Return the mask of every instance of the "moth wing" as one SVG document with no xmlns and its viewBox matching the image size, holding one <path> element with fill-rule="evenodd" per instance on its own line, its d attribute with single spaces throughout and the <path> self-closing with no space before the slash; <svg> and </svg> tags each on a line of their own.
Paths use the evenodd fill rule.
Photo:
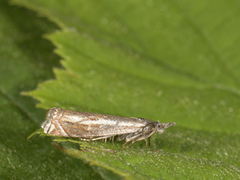
<svg viewBox="0 0 240 180">
<path fill-rule="evenodd" d="M 66 133 L 67 134 L 72 137 L 80 137 L 89 138 L 105 136 L 112 136 L 131 133 L 141 130 L 146 124 L 151 123 L 151 121 L 146 119 L 138 118 L 130 118 L 115 116 L 107 115 L 92 113 L 80 112 L 76 112 L 75 116 L 72 113 L 69 117 L 68 113 L 64 113 L 64 119 L 63 119 L 59 122 Z"/>
</svg>

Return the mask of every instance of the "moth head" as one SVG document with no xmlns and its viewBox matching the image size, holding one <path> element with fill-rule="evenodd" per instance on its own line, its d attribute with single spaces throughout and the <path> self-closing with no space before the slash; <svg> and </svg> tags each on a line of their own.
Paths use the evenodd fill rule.
<svg viewBox="0 0 240 180">
<path fill-rule="evenodd" d="M 171 126 L 177 124 L 175 122 L 167 123 L 159 123 L 161 122 L 157 123 L 157 132 L 160 134 L 162 134 L 166 128 L 170 127 Z"/>
</svg>

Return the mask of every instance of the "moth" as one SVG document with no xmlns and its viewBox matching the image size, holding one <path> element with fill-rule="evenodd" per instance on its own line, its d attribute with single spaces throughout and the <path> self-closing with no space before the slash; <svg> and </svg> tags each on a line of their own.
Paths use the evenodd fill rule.
<svg viewBox="0 0 240 180">
<path fill-rule="evenodd" d="M 111 138 L 118 135 L 117 141 L 121 141 L 123 140 L 127 141 L 122 145 L 124 150 L 127 143 L 132 142 L 129 148 L 137 141 L 145 140 L 147 145 L 147 139 L 149 139 L 148 144 L 151 149 L 150 140 L 152 134 L 156 132 L 162 134 L 166 128 L 176 124 L 175 122 L 167 123 L 154 122 L 147 119 L 142 118 L 128 117 L 121 117 L 117 116 L 100 114 L 96 113 L 82 112 L 67 110 L 54 107 L 47 111 L 46 117 L 46 121 L 41 125 L 45 133 L 56 136 L 72 137 L 76 137 L 84 141 L 93 141 L 103 139 Z"/>
</svg>

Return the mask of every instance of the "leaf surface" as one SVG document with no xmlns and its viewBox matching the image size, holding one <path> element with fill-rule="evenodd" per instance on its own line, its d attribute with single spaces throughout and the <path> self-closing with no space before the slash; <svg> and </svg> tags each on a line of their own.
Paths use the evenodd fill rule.
<svg viewBox="0 0 240 180">
<path fill-rule="evenodd" d="M 24 8 L 20 8 L 15 6 L 10 6 L 6 0 L 0 1 L 0 85 L 0 175 L 0 179 L 9 180 L 32 179 L 56 180 L 63 179 L 101 179 L 100 175 L 88 165 L 82 161 L 65 155 L 61 152 L 52 144 L 51 139 L 35 138 L 28 140 L 26 139 L 34 130 L 38 129 L 44 118 L 45 110 L 35 108 L 36 101 L 29 97 L 19 95 L 23 91 L 28 91 L 36 88 L 37 84 L 46 80 L 54 77 L 52 70 L 53 67 L 59 67 L 59 57 L 52 53 L 53 45 L 47 40 L 42 38 L 43 34 L 52 32 L 57 29 L 56 25 L 43 18 L 37 17 L 35 13 Z"/>
<path fill-rule="evenodd" d="M 56 53 L 64 59 L 60 62 L 65 69 L 54 68 L 56 79 L 39 84 L 39 89 L 26 93 L 40 101 L 39 107 L 47 109 L 55 106 L 68 109 L 101 113 L 131 117 L 143 117 L 154 121 L 158 120 L 162 122 L 176 122 L 178 126 L 167 129 L 163 135 L 153 135 L 152 142 L 155 149 L 163 149 L 159 152 L 138 149 L 144 146 L 144 142 L 137 143 L 129 150 L 125 151 L 121 150 L 122 142 L 116 142 L 112 143 L 92 142 L 83 145 L 92 149 L 89 153 L 69 148 L 73 142 L 64 142 L 60 139 L 54 140 L 61 144 L 65 152 L 74 156 L 111 171 L 128 179 L 157 179 L 161 178 L 170 179 L 184 178 L 199 179 L 239 178 L 239 127 L 240 107 L 239 94 L 239 56 L 238 43 L 240 26 L 239 21 L 239 10 L 237 2 L 220 1 L 180 1 L 130 1 L 126 3 L 117 0 L 113 1 L 54 1 L 37 0 L 33 1 L 21 0 L 13 0 L 14 3 L 27 7 L 55 22 L 62 29 L 57 32 L 48 35 L 47 38 L 57 47 Z M 118 151 L 118 153 L 105 152 L 100 149 L 110 149 Z"/>
</svg>

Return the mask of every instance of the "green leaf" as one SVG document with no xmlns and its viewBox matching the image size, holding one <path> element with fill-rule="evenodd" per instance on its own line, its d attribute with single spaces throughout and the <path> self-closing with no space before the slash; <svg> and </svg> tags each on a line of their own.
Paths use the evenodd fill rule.
<svg viewBox="0 0 240 180">
<path fill-rule="evenodd" d="M 239 10 L 237 2 L 220 1 L 140 1 L 130 1 L 123 3 L 119 0 L 111 1 L 69 1 L 23 0 L 14 0 L 13 2 L 31 9 L 53 21 L 62 29 L 46 36 L 57 48 L 56 53 L 64 59 L 61 63 L 64 69 L 54 68 L 56 79 L 39 84 L 39 88 L 26 94 L 35 98 L 40 101 L 39 107 L 47 109 L 55 106 L 68 109 L 101 113 L 131 117 L 142 117 L 156 121 L 167 122 L 176 122 L 178 126 L 167 129 L 163 135 L 153 135 L 152 142 L 155 149 L 161 149 L 160 153 L 148 150 L 142 150 L 137 147 L 144 147 L 144 142 L 136 143 L 132 148 L 125 151 L 121 148 L 123 142 L 110 142 L 104 143 L 100 141 L 86 143 L 92 150 L 84 151 L 70 147 L 75 142 L 63 142 L 61 138 L 54 141 L 59 142 L 64 152 L 78 158 L 86 161 L 99 167 L 103 177 L 106 179 L 109 172 L 104 172 L 101 168 L 109 170 L 127 179 L 223 179 L 235 179 L 240 178 L 239 159 L 240 152 L 239 133 L 239 120 L 240 115 L 239 86 L 239 60 L 240 54 L 237 43 L 240 28 L 239 19 Z M 105 152 L 100 149 L 110 149 L 118 153 Z M 108 177 L 115 176 L 111 173 Z"/>
<path fill-rule="evenodd" d="M 45 19 L 37 17 L 35 13 L 24 8 L 20 8 L 15 6 L 9 6 L 7 1 L 1 0 L 0 3 L 0 68 L 0 156 L 0 179 L 8 180 L 31 179 L 42 179 L 46 180 L 61 179 L 101 179 L 101 176 L 91 167 L 82 161 L 65 155 L 52 145 L 51 140 L 46 138 L 32 138 L 28 141 L 27 138 L 32 132 L 39 128 L 44 118 L 45 110 L 35 108 L 36 101 L 31 98 L 19 95 L 23 91 L 28 91 L 36 88 L 37 84 L 50 78 L 54 78 L 52 67 L 59 67 L 59 57 L 52 53 L 53 45 L 47 40 L 42 38 L 43 34 L 52 32 L 58 27 Z"/>
</svg>

